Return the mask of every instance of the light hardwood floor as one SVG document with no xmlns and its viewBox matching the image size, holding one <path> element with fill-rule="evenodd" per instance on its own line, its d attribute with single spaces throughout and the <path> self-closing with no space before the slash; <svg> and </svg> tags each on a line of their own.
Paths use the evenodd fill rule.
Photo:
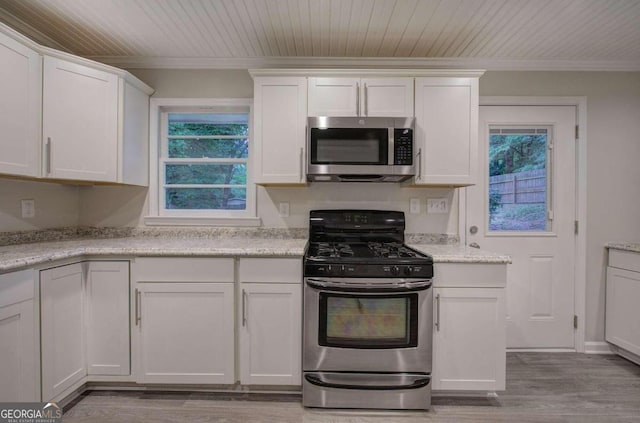
<svg viewBox="0 0 640 423">
<path fill-rule="evenodd" d="M 320 423 L 406 423 L 432 421 L 451 422 L 640 422 L 640 367 L 617 356 L 609 355 L 589 355 L 570 353 L 509 353 L 507 357 L 507 391 L 499 393 L 498 398 L 434 397 L 432 409 L 424 412 L 393 412 L 303 409 L 298 395 L 281 396 L 250 394 L 168 393 L 94 391 L 84 395 L 64 413 L 64 423 L 106 422 L 150 422 L 171 423 L 196 422 L 237 423 L 252 422 L 287 423 L 291 422 Z"/>
</svg>

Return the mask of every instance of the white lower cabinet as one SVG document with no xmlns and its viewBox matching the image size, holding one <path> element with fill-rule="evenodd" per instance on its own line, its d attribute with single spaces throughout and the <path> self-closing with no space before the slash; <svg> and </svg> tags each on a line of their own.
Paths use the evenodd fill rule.
<svg viewBox="0 0 640 423">
<path fill-rule="evenodd" d="M 432 377 L 434 390 L 496 391 L 505 389 L 506 367 L 506 297 L 504 288 L 506 281 L 506 265 L 490 264 L 462 264 L 436 264 L 435 270 L 433 348 L 433 370 Z"/>
<path fill-rule="evenodd" d="M 42 379 L 41 385 L 43 402 L 56 399 L 67 390 L 87 380 L 87 376 L 122 376 L 130 374 L 129 287 L 129 261 L 86 261 L 40 271 L 41 357 Z"/>
<path fill-rule="evenodd" d="M 301 385 L 301 377 L 301 285 L 278 283 L 273 284 L 241 283 L 244 315 L 241 321 L 240 334 L 240 383 L 250 385 Z"/>
<path fill-rule="evenodd" d="M 605 333 L 607 341 L 622 349 L 635 355 L 635 357 L 622 354 L 633 361 L 640 363 L 640 309 L 637 304 L 640 297 L 640 253 L 625 251 L 609 250 L 609 264 L 607 268 L 606 281 Z"/>
<path fill-rule="evenodd" d="M 235 383 L 234 350 L 234 259 L 184 258 L 141 258 L 136 260 L 136 291 L 134 323 L 137 327 L 139 358 L 137 381 L 143 383 L 217 384 L 230 384 Z"/>
<path fill-rule="evenodd" d="M 129 304 L 129 261 L 93 261 L 84 263 L 86 279 L 86 305 L 85 309 L 88 375 L 122 376 L 130 374 L 130 335 Z"/>
<path fill-rule="evenodd" d="M 240 382 L 246 385 L 301 385 L 302 313 L 302 264 L 300 259 L 264 258 L 240 259 L 240 284 L 239 337 L 240 352 L 239 356 Z"/>
<path fill-rule="evenodd" d="M 50 401 L 81 380 L 87 375 L 87 369 L 85 351 L 85 334 L 83 326 L 84 303 L 83 270 L 81 262 L 46 270 L 40 272 L 41 330 L 42 388 L 42 401 Z"/>
<path fill-rule="evenodd" d="M 37 329 L 35 321 L 34 300 L 34 283 L 32 270 L 24 270 L 0 275 L 0 402 L 34 402 L 40 400 L 38 381 L 37 348 Z"/>
</svg>

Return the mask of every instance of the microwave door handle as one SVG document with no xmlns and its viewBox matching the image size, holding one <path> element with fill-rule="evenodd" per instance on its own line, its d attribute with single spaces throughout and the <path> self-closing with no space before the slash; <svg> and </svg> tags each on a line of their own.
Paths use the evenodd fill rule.
<svg viewBox="0 0 640 423">
<path fill-rule="evenodd" d="M 418 170 L 416 179 L 419 180 L 421 179 L 422 161 L 421 152 L 421 148 L 419 148 L 418 151 L 417 155 L 416 153 L 416 158 L 418 166 Z"/>
</svg>

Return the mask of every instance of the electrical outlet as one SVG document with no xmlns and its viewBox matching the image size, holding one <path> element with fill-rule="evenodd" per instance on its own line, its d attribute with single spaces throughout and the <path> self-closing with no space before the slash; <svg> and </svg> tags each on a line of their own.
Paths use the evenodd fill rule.
<svg viewBox="0 0 640 423">
<path fill-rule="evenodd" d="M 21 200 L 21 212 L 22 218 L 34 218 L 35 216 L 35 200 L 33 199 L 25 199 Z"/>
<path fill-rule="evenodd" d="M 427 214 L 444 214 L 448 213 L 449 209 L 448 204 L 448 198 L 427 198 Z"/>
<path fill-rule="evenodd" d="M 419 214 L 421 210 L 420 199 L 418 198 L 411 198 L 410 201 L 410 213 L 413 214 Z"/>
<path fill-rule="evenodd" d="M 289 217 L 290 204 L 287 202 L 280 202 L 279 205 L 279 216 L 282 217 Z"/>
</svg>

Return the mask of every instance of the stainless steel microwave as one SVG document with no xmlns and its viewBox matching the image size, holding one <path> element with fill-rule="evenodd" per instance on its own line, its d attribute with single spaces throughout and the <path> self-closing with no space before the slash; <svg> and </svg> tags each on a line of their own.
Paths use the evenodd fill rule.
<svg viewBox="0 0 640 423">
<path fill-rule="evenodd" d="M 360 117 L 309 117 L 307 139 L 307 181 L 374 182 L 399 182 L 407 179 L 414 175 L 414 118 Z"/>
</svg>

